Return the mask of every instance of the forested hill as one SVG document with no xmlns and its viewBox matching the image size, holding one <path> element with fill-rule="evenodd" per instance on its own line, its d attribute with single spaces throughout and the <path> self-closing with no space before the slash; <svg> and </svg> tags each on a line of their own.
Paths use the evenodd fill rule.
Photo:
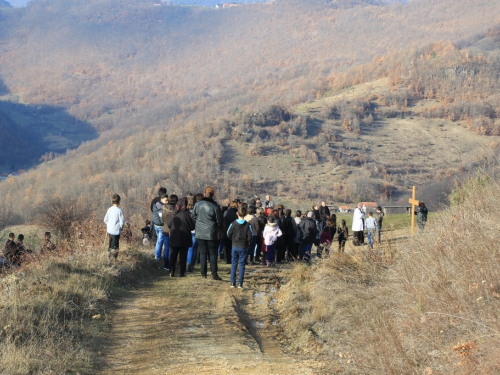
<svg viewBox="0 0 500 375">
<path fill-rule="evenodd" d="M 473 148 L 484 139 L 462 133 L 465 116 L 454 118 L 432 115 L 428 122 L 425 113 L 437 113 L 432 101 L 441 100 L 449 114 L 451 99 L 442 100 L 449 66 L 458 66 L 469 56 L 477 61 L 483 60 L 480 43 L 496 25 L 500 2 L 488 0 L 441 1 L 415 0 L 405 4 L 373 4 L 345 1 L 280 1 L 247 5 L 224 9 L 153 5 L 151 1 L 107 0 L 96 2 L 51 0 L 36 2 L 26 8 L 3 11 L 0 26 L 0 74 L 5 84 L 4 101 L 15 100 L 29 108 L 61 108 L 67 117 L 57 116 L 58 128 L 65 120 L 72 132 L 81 127 L 92 139 L 91 125 L 101 136 L 21 177 L 0 184 L 0 193 L 22 203 L 26 191 L 33 195 L 28 201 L 36 205 L 50 198 L 63 198 L 75 193 L 94 207 L 105 204 L 111 191 L 121 192 L 131 208 L 138 209 L 149 200 L 155 185 L 161 183 L 182 194 L 188 190 L 199 191 L 205 183 L 213 183 L 224 197 L 266 189 L 275 193 L 309 199 L 330 194 L 345 201 L 363 198 L 395 200 L 413 183 L 435 183 L 455 176 L 459 162 L 457 155 L 443 154 L 450 140 L 466 146 L 474 160 L 482 155 Z M 422 77 L 436 86 L 436 79 L 443 83 L 441 88 L 433 86 L 433 95 L 420 85 Z M 482 121 L 496 130 L 495 122 L 483 111 Z M 484 69 L 494 72 L 494 65 L 485 60 Z M 447 45 L 458 53 L 445 54 Z M 405 103 L 404 92 L 392 90 L 406 90 L 410 96 Z M 25 217 L 30 218 L 31 210 L 25 209 Z M 304 190 L 305 183 L 316 187 Z M 479 90 L 479 83 L 469 90 Z"/>
</svg>

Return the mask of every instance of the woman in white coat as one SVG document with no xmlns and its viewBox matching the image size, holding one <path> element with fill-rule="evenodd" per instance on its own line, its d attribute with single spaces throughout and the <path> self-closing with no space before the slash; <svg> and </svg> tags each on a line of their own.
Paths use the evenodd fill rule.
<svg viewBox="0 0 500 375">
<path fill-rule="evenodd" d="M 356 245 L 359 245 L 364 244 L 364 213 L 362 209 L 362 203 L 358 203 L 357 208 L 355 208 L 353 216 L 353 220 L 352 227 L 354 241 Z M 356 238 L 358 242 L 359 240 L 359 244 L 356 244 Z"/>
</svg>

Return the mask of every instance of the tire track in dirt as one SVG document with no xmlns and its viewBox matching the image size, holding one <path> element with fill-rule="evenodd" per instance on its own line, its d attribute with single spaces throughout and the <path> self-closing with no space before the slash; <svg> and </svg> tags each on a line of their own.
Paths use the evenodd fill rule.
<svg viewBox="0 0 500 375">
<path fill-rule="evenodd" d="M 185 278 L 169 278 L 160 267 L 153 271 L 150 279 L 127 292 L 116 301 L 116 307 L 109 318 L 111 327 L 108 337 L 102 343 L 98 362 L 100 374 L 175 374 L 312 374 L 314 364 L 303 357 L 287 354 L 282 350 L 283 334 L 279 322 L 279 317 L 273 307 L 273 293 L 279 285 L 278 276 L 288 270 L 271 269 L 260 266 L 248 266 L 243 290 L 229 287 L 229 267 L 221 264 L 220 274 L 224 281 L 203 280 L 197 273 Z"/>
</svg>

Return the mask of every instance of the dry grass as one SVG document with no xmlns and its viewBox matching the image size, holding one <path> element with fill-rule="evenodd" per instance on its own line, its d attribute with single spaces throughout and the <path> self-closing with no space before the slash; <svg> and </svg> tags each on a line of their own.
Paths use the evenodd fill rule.
<svg viewBox="0 0 500 375">
<path fill-rule="evenodd" d="M 111 287 L 139 264 L 140 253 L 130 247 L 122 246 L 118 264 L 108 264 L 107 253 L 103 247 L 104 232 L 101 223 L 87 222 L 84 226 L 79 228 L 85 234 L 62 245 L 61 249 L 52 253 L 42 255 L 36 252 L 28 262 L 21 268 L 4 275 L 0 280 L 0 373 L 13 374 L 35 374 L 92 373 L 94 357 L 92 350 L 93 341 L 102 335 L 103 327 L 106 323 L 106 303 Z"/>
<path fill-rule="evenodd" d="M 494 374 L 500 373 L 500 324 L 498 320 L 500 301 L 500 256 L 498 245 L 500 238 L 496 208 L 500 203 L 500 185 L 493 184 L 476 190 L 460 205 L 436 216 L 426 232 L 409 241 L 389 241 L 383 252 L 334 254 L 312 267 L 298 266 L 291 282 L 281 290 L 283 302 L 280 307 L 285 317 L 284 322 L 294 337 L 296 349 L 331 358 L 329 372 L 364 374 Z"/>
</svg>

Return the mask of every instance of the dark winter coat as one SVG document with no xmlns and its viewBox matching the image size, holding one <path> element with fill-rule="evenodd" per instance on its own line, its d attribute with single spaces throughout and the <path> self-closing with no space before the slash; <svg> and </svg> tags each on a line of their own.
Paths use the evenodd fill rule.
<svg viewBox="0 0 500 375">
<path fill-rule="evenodd" d="M 222 228 L 223 222 L 222 213 L 220 207 L 212 198 L 205 197 L 195 204 L 192 214 L 192 216 L 195 221 L 195 236 L 197 239 L 210 240 L 219 240 L 219 228 Z"/>
<path fill-rule="evenodd" d="M 243 220 L 236 220 L 232 223 L 231 223 L 227 232 L 227 238 L 232 241 L 232 246 L 245 249 L 249 247 L 251 239 L 253 234 L 251 225 L 247 222 Z"/>
<path fill-rule="evenodd" d="M 325 220 L 329 218 L 330 216 L 330 211 L 328 207 L 326 206 L 320 206 L 319 211 L 319 213 L 321 220 Z"/>
<path fill-rule="evenodd" d="M 191 216 L 191 212 L 186 209 L 177 212 L 175 211 L 171 212 L 168 217 L 167 221 L 167 225 L 170 230 L 170 236 L 169 245 L 173 247 L 183 247 L 188 248 L 192 246 L 192 232 L 195 228 L 195 223 Z"/>
<path fill-rule="evenodd" d="M 301 220 L 298 225 L 298 228 L 301 232 L 301 243 L 306 245 L 313 244 L 315 240 L 318 233 L 318 231 L 315 220 L 312 218 L 306 217 Z"/>
<path fill-rule="evenodd" d="M 224 214 L 224 220 L 223 218 L 224 224 L 224 237 L 227 238 L 227 232 L 230 226 L 234 221 L 238 219 L 237 210 L 236 208 L 230 207 Z"/>
<path fill-rule="evenodd" d="M 265 216 L 261 215 L 250 220 L 250 224 L 252 225 L 253 234 L 259 238 L 262 238 L 262 236 L 267 220 Z"/>
<path fill-rule="evenodd" d="M 294 239 L 296 235 L 296 230 L 294 224 L 294 220 L 292 217 L 288 216 L 284 216 L 282 219 L 283 233 L 286 238 L 289 239 L 291 238 Z"/>
</svg>

